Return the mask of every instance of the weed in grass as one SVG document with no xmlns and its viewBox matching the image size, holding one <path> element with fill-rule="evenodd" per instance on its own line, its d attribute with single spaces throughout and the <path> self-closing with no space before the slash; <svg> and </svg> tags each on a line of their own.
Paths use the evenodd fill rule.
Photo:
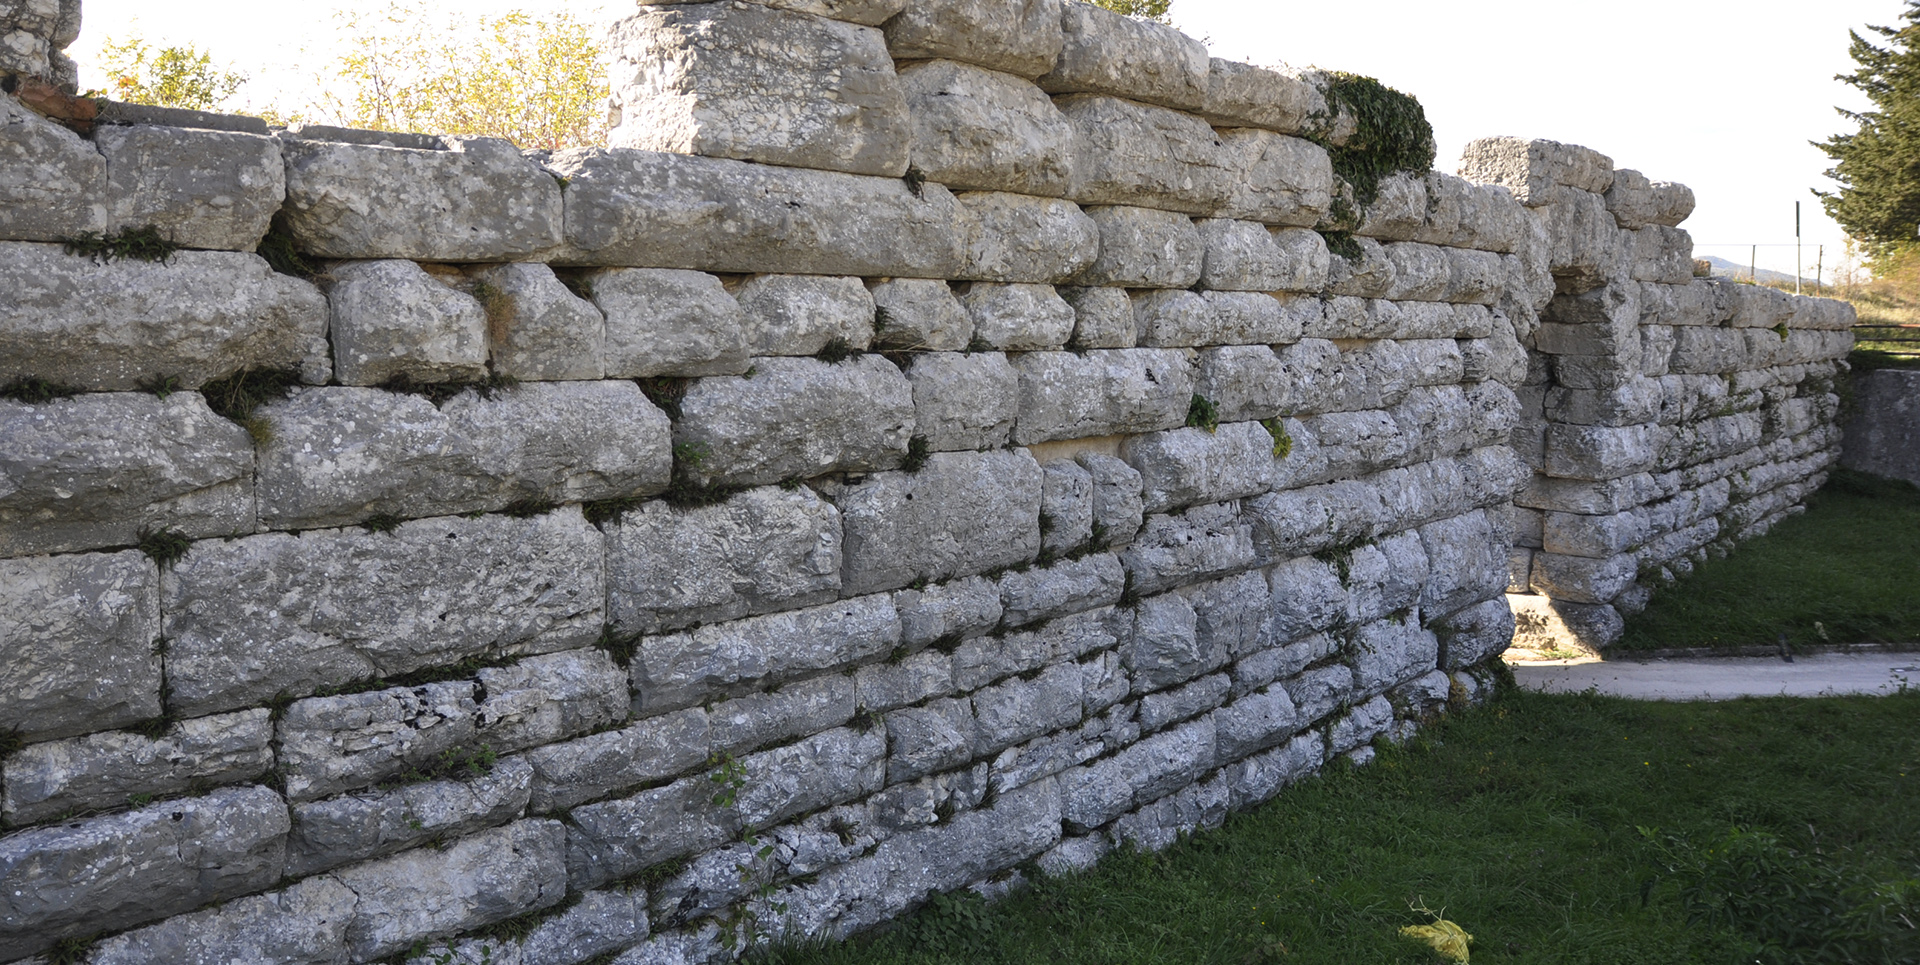
<svg viewBox="0 0 1920 965">
<path fill-rule="evenodd" d="M 70 397 L 79 393 L 80 389 L 37 378 L 21 378 L 13 381 L 0 388 L 0 397 L 31 405 L 37 405 L 64 398 Z"/>
<path fill-rule="evenodd" d="M 137 548 L 155 562 L 162 571 L 170 569 L 191 549 L 192 540 L 183 533 L 165 527 L 157 530 L 142 529 L 137 536 Z"/>
<path fill-rule="evenodd" d="M 182 247 L 163 235 L 157 226 L 150 225 L 107 233 L 83 232 L 63 242 L 67 253 L 94 259 L 97 263 L 108 263 L 116 258 L 163 263 Z"/>
</svg>

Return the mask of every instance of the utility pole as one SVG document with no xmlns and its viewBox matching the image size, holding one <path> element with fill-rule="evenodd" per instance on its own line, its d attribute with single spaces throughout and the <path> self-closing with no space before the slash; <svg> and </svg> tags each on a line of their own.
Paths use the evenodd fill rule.
<svg viewBox="0 0 1920 965">
<path fill-rule="evenodd" d="M 1802 255 L 1801 240 L 1801 202 L 1795 201 L 1796 268 L 1795 295 L 1801 294 Z"/>
<path fill-rule="evenodd" d="M 1749 279 L 1750 283 L 1757 284 L 1757 244 L 1750 247 L 1750 270 Z"/>
<path fill-rule="evenodd" d="M 1816 290 L 1820 289 L 1823 285 L 1822 276 L 1824 253 L 1824 244 L 1817 246 L 1816 279 Z"/>
</svg>

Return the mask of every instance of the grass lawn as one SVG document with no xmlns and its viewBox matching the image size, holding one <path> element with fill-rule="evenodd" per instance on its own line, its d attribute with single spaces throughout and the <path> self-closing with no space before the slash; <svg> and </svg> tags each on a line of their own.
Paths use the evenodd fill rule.
<svg viewBox="0 0 1920 965">
<path fill-rule="evenodd" d="M 1920 641 L 1920 488 L 1836 468 L 1826 486 L 1809 500 L 1807 513 L 1782 521 L 1768 535 L 1742 545 L 1727 559 L 1711 560 L 1671 587 L 1656 592 L 1648 610 L 1628 620 L 1620 648 L 1701 647 L 1774 643 L 1783 631 L 1792 644 Z"/>
<path fill-rule="evenodd" d="M 1407 748 L 1385 749 L 1368 768 L 1337 767 L 1284 792 L 1272 802 L 1154 856 L 1117 855 L 1082 875 L 1045 880 L 991 908 L 972 898 L 942 900 L 887 932 L 826 949 L 785 950 L 772 957 L 790 965 L 840 963 L 1179 963 L 1185 965 L 1428 963 L 1436 955 L 1398 935 L 1400 927 L 1430 921 L 1413 906 L 1440 911 L 1474 935 L 1474 963 L 1920 962 L 1920 935 L 1887 911 L 1920 917 L 1920 880 L 1920 846 L 1920 695 L 1804 700 L 1769 698 L 1714 704 L 1635 703 L 1590 695 L 1554 696 L 1519 693 L 1437 724 Z M 1794 929 L 1829 930 L 1843 919 L 1878 936 L 1830 951 L 1759 948 L 1761 935 L 1791 943 Z M 1849 883 L 1881 886 L 1877 900 Z"/>
</svg>

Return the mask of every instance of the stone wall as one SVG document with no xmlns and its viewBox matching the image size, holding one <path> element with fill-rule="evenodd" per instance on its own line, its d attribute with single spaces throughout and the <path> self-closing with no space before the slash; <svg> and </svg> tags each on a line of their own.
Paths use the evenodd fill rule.
<svg viewBox="0 0 1920 965">
<path fill-rule="evenodd" d="M 90 140 L 0 99 L 0 545 L 0 963 L 97 938 L 65 961 L 444 962 L 707 962 L 743 941 L 851 933 L 957 887 L 996 893 L 1039 871 L 1081 867 L 1127 843 L 1153 848 L 1267 798 L 1339 754 L 1360 759 L 1450 701 L 1473 700 L 1514 629 L 1507 602 L 1516 496 L 1576 446 L 1540 429 L 1551 365 L 1525 348 L 1575 333 L 1582 298 L 1645 297 L 1633 266 L 1686 264 L 1684 234 L 1595 229 L 1614 170 L 1592 152 L 1517 140 L 1469 157 L 1470 180 L 1434 172 L 1393 177 L 1351 223 L 1327 151 L 1354 130 L 1322 76 L 1233 65 L 1171 29 L 1056 0 L 798 0 L 647 6 L 614 29 L 615 147 L 525 155 L 500 141 L 311 128 L 270 132 L 257 121 L 105 110 Z M 124 257 L 122 230 L 147 225 L 183 247 L 157 262 Z M 1685 189 L 1648 190 L 1642 221 L 1678 222 Z M 1753 411 L 1824 420 L 1831 411 L 1764 395 Z M 1657 267 L 1649 292 L 1718 292 Z M 1619 261 L 1619 241 L 1645 237 L 1659 251 Z"/>
<path fill-rule="evenodd" d="M 11 94 L 15 83 L 24 78 L 51 82 L 71 92 L 77 81 L 77 64 L 63 52 L 78 36 L 81 26 L 81 0 L 7 0 L 0 4 L 0 86 Z"/>
<path fill-rule="evenodd" d="M 1854 411 L 1845 426 L 1846 441 L 1843 462 L 1850 469 L 1920 484 L 1920 370 L 1882 369 L 1854 375 Z"/>
</svg>

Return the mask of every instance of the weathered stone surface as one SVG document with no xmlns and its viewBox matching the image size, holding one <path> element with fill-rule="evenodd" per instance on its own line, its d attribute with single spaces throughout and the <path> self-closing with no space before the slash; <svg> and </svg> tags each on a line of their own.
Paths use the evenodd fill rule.
<svg viewBox="0 0 1920 965">
<path fill-rule="evenodd" d="M 1855 374 L 1859 405 L 1858 413 L 1846 424 L 1843 463 L 1848 468 L 1920 484 L 1920 376 L 1910 371 L 1882 369 Z"/>
<path fill-rule="evenodd" d="M 1073 186 L 1068 198 L 1085 205 L 1133 205 L 1197 215 L 1213 215 L 1223 208 L 1231 195 L 1234 171 L 1227 163 L 1219 140 L 1207 123 L 1189 114 L 1096 94 L 1077 94 L 1058 99 L 1056 103 L 1076 132 Z"/>
<path fill-rule="evenodd" d="M 0 556 L 65 552 L 136 543 L 142 532 L 168 528 L 195 537 L 243 533 L 252 530 L 252 445 L 245 431 L 210 412 L 198 393 L 185 392 L 160 399 L 145 393 L 83 395 L 32 405 L 0 400 L 0 479 L 6 479 L 0 499 Z"/>
<path fill-rule="evenodd" d="M 1205 105 L 1212 63 L 1204 45 L 1168 25 L 1133 18 L 1089 4 L 1064 3 L 1062 16 L 1063 44 L 1056 67 L 1036 82 L 1045 90 L 1056 93 L 1088 92 L 1111 95 L 1182 110 L 1199 110 Z"/>
<path fill-rule="evenodd" d="M 932 451 L 997 449 L 1007 443 L 1018 412 L 1018 376 L 1002 352 L 948 353 L 915 354 L 906 375 L 913 388 L 917 434 L 925 440 Z"/>
<path fill-rule="evenodd" d="M 1652 197 L 1648 220 L 1656 225 L 1676 226 L 1688 218 L 1695 208 L 1695 195 L 1687 185 L 1671 182 L 1653 182 L 1650 186 Z"/>
<path fill-rule="evenodd" d="M 287 848 L 287 875 L 298 877 L 355 862 L 392 854 L 435 840 L 450 840 L 518 818 L 526 811 L 533 771 L 525 760 L 510 757 L 492 766 L 488 773 L 407 785 L 390 790 L 361 792 L 292 806 L 292 829 Z"/>
<path fill-rule="evenodd" d="M 1051 664 L 1078 659 L 1093 652 L 1115 648 L 1119 641 L 1117 635 L 1131 620 L 1130 612 L 1104 607 L 1063 617 L 1030 629 L 1009 632 L 999 636 L 968 638 L 955 648 L 953 654 L 953 682 L 957 689 L 969 691 L 1014 674 L 1028 674 Z"/>
<path fill-rule="evenodd" d="M 1505 651 L 1513 640 L 1515 629 L 1515 613 L 1505 597 L 1494 597 L 1463 609 L 1448 616 L 1443 624 L 1450 632 L 1443 635 L 1440 665 L 1448 670 L 1459 670 L 1474 666 Z"/>
<path fill-rule="evenodd" d="M 906 66 L 898 76 L 910 116 L 912 162 L 927 178 L 957 190 L 1006 191 L 1024 195 L 1062 197 L 1071 187 L 1074 132 L 1045 93 L 1019 77 L 948 60 L 932 60 Z"/>
<path fill-rule="evenodd" d="M 1504 186 L 1521 202 L 1531 207 L 1551 203 L 1562 193 L 1554 190 L 1557 185 L 1585 192 L 1604 193 L 1611 187 L 1614 177 L 1612 159 L 1586 148 L 1539 139 L 1529 140 L 1511 137 L 1481 138 L 1468 144 L 1463 152 L 1459 174 L 1474 182 Z"/>
<path fill-rule="evenodd" d="M 1231 688 L 1231 678 L 1223 673 L 1200 678 L 1182 686 L 1150 694 L 1141 699 L 1139 711 L 1139 724 L 1144 734 L 1160 730 L 1171 724 L 1190 719 L 1220 706 L 1226 699 Z"/>
<path fill-rule="evenodd" d="M 1315 231 L 1304 229 L 1280 229 L 1271 231 L 1257 223 L 1213 219 L 1198 223 L 1207 248 L 1199 286 L 1213 290 L 1258 292 L 1293 291 L 1317 293 L 1326 286 L 1330 258 L 1324 239 Z"/>
<path fill-rule="evenodd" d="M 265 888 L 280 878 L 289 821 L 284 801 L 271 790 L 257 787 L 219 790 L 202 797 L 167 802 L 80 823 L 18 832 L 0 841 L 0 892 L 9 896 L 0 923 L 0 955 L 11 960 L 46 950 L 62 939 L 136 925 Z"/>
<path fill-rule="evenodd" d="M 1116 557 L 1109 554 L 1095 554 L 1078 559 L 1058 562 L 1046 568 L 1008 574 L 1000 580 L 1006 626 L 1017 626 L 1086 611 L 1118 602 L 1122 593 L 1125 574 Z"/>
<path fill-rule="evenodd" d="M 1303 139 L 1250 128 L 1239 128 L 1220 132 L 1221 164 L 1233 173 L 1229 181 L 1230 195 L 1220 214 L 1224 217 L 1267 224 L 1312 227 L 1326 217 L 1332 201 L 1333 179 L 1331 164 L 1325 148 Z M 1248 69 L 1292 82 L 1291 78 L 1254 68 Z"/>
<path fill-rule="evenodd" d="M 1137 343 L 1132 305 L 1125 289 L 1112 287 L 1059 288 L 1058 293 L 1074 308 L 1076 317 L 1074 333 L 1069 343 L 1074 348 L 1132 348 Z"/>
<path fill-rule="evenodd" d="M 216 907 L 171 918 L 153 925 L 107 938 L 92 947 L 88 961 L 94 965 L 209 965 L 241 961 L 284 965 L 346 965 L 345 934 L 359 900 L 349 888 L 327 876 L 297 882 L 284 890 L 232 900 Z"/>
<path fill-rule="evenodd" d="M 0 384 L 31 378 L 88 390 L 134 390 L 156 376 L 172 377 L 178 389 L 191 389 L 241 368 L 294 368 L 309 382 L 326 382 L 330 369 L 326 346 L 327 302 L 311 284 L 273 273 L 259 256 L 244 253 L 180 251 L 163 263 L 118 259 L 103 263 L 63 251 L 59 245 L 0 243 L 0 289 L 11 294 L 0 306 Z"/>
<path fill-rule="evenodd" d="M 154 564 L 135 551 L 0 560 L 0 639 L 5 658 L 0 661 L 0 727 L 30 741 L 64 737 L 115 727 L 160 715 L 161 659 L 153 644 L 159 636 L 158 574 Z"/>
<path fill-rule="evenodd" d="M 901 11 L 905 0 L 745 0 L 749 2 L 759 3 L 776 10 L 792 11 L 860 25 L 875 26 L 882 24 Z M 664 0 L 659 6 L 685 3 L 691 0 Z"/>
<path fill-rule="evenodd" d="M 1082 718 L 1082 684 L 1080 667 L 1071 662 L 1048 667 L 1030 680 L 1014 677 L 972 694 L 974 751 L 976 756 L 986 756 L 1026 740 L 1079 723 Z"/>
<path fill-rule="evenodd" d="M 971 320 L 945 281 L 921 279 L 889 279 L 871 284 L 870 292 L 876 304 L 874 345 L 879 348 L 935 351 L 958 351 L 971 343 Z"/>
<path fill-rule="evenodd" d="M 475 724 L 478 739 L 491 750 L 502 753 L 559 741 L 624 720 L 630 707 L 628 670 L 615 665 L 608 651 L 590 648 L 529 657 L 510 666 L 482 669 L 475 675 L 481 700 Z"/>
<path fill-rule="evenodd" d="M 697 481 L 749 485 L 775 483 L 792 478 L 810 478 L 834 471 L 872 471 L 899 465 L 915 426 L 912 387 L 899 370 L 881 357 L 869 355 L 834 363 L 795 358 L 773 358 L 756 361 L 753 375 L 702 379 L 689 388 L 681 401 L 681 415 L 674 425 L 674 445 L 694 447 L 698 457 L 685 459 L 687 472 Z"/>
<path fill-rule="evenodd" d="M 591 273 L 587 281 L 593 302 L 605 315 L 604 369 L 610 378 L 741 374 L 750 367 L 749 321 L 745 312 L 714 276 L 694 271 L 647 269 L 614 269 Z"/>
<path fill-rule="evenodd" d="M 1044 555 L 1063 556 L 1090 544 L 1094 517 L 1094 484 L 1091 472 L 1077 463 L 1066 459 L 1055 459 L 1043 465 L 1043 494 L 1041 510 L 1042 548 Z"/>
<path fill-rule="evenodd" d="M 1123 546 L 1132 540 L 1141 527 L 1144 515 L 1142 490 L 1143 480 L 1139 473 L 1120 459 L 1097 453 L 1083 453 L 1076 459 L 1093 476 L 1093 525 L 1097 541 L 1103 545 L 1113 547 Z"/>
<path fill-rule="evenodd" d="M 346 525 L 381 515 L 404 517 L 451 515 L 502 509 L 520 500 L 559 503 L 658 493 L 667 487 L 671 470 L 669 421 L 631 382 L 525 383 L 484 394 L 468 391 L 438 407 L 425 397 L 370 388 L 327 387 L 299 390 L 290 398 L 258 410 L 273 426 L 273 439 L 262 448 L 259 472 L 259 518 L 268 527 L 298 529 Z"/>
<path fill-rule="evenodd" d="M 781 686 L 778 690 L 745 696 L 713 704 L 708 714 L 714 752 L 724 754 L 740 754 L 769 744 L 815 734 L 848 723 L 858 711 L 855 677 L 844 674 L 831 674 Z"/>
<path fill-rule="evenodd" d="M 742 822 L 751 827 L 767 827 L 792 816 L 872 794 L 884 786 L 887 752 L 887 736 L 879 727 L 863 732 L 849 727 L 823 732 L 799 742 L 741 758 L 745 780 L 733 808 Z"/>
<path fill-rule="evenodd" d="M 902 625 L 902 641 L 908 647 L 916 650 L 943 639 L 959 640 L 967 636 L 976 636 L 998 625 L 1002 615 L 1000 591 L 996 583 L 983 577 L 971 576 L 919 589 L 908 589 L 895 592 L 894 597 Z"/>
<path fill-rule="evenodd" d="M 1283 367 L 1279 359 L 1267 345 L 1238 345 L 1204 349 L 1199 354 L 1194 391 L 1214 404 L 1222 422 L 1269 419 L 1290 408 L 1291 396 Z"/>
<path fill-rule="evenodd" d="M 1020 416 L 1014 431 L 1014 442 L 1023 445 L 1053 440 L 1150 431 L 1182 425 L 1191 400 L 1193 380 L 1191 365 L 1181 351 L 1166 349 L 1091 350 L 1083 353 L 1035 352 L 1018 356 L 1012 362 L 1020 377 Z"/>
<path fill-rule="evenodd" d="M 936 650 L 928 650 L 860 668 L 855 676 L 857 704 L 868 711 L 881 712 L 918 703 L 953 691 L 951 656 Z"/>
<path fill-rule="evenodd" d="M 1062 818 L 1071 829 L 1090 830 L 1111 821 L 1143 801 L 1151 801 L 1193 782 L 1214 765 L 1215 728 L 1212 719 L 1202 719 L 1145 739 L 1115 755 L 1097 763 L 1065 772 L 1061 777 Z"/>
<path fill-rule="evenodd" d="M 591 644 L 603 626 L 605 593 L 602 536 L 572 507 L 528 519 L 446 517 L 403 523 L 388 534 L 347 530 L 261 535 L 231 542 L 199 544 L 166 575 L 163 586 L 171 710 L 193 715 L 270 700 L 276 693 L 305 694 L 324 686 L 454 662 L 466 656 L 552 652 Z"/>
<path fill-rule="evenodd" d="M 108 224 L 115 226 L 153 225 L 175 243 L 188 248 L 252 251 L 259 243 L 286 194 L 286 173 L 277 139 L 253 134 L 143 125 L 101 127 L 94 142 L 107 163 Z"/>
<path fill-rule="evenodd" d="M 1241 571 L 1254 565 L 1256 558 L 1252 535 L 1253 523 L 1240 515 L 1236 502 L 1197 506 L 1176 515 L 1149 515 L 1138 538 L 1122 552 L 1122 559 L 1140 593 L 1152 593 Z"/>
<path fill-rule="evenodd" d="M 1285 134 L 1304 130 L 1314 122 L 1316 116 L 1327 112 L 1326 100 L 1320 89 L 1295 74 L 1212 57 L 1206 98 L 1200 114 L 1217 126 L 1262 128 Z"/>
<path fill-rule="evenodd" d="M 957 214 L 967 261 L 960 277 L 985 281 L 1051 284 L 1070 280 L 1094 263 L 1099 245 L 1099 229 L 1093 221 L 1070 201 L 978 190 L 956 196 Z"/>
<path fill-rule="evenodd" d="M 947 58 L 1027 78 L 1037 77 L 1054 69 L 1062 45 L 1061 0 L 1016 0 L 1011 5 L 995 0 L 927 0 L 908 4 L 884 26 L 889 51 L 895 60 Z"/>
<path fill-rule="evenodd" d="M 323 258 L 394 259 L 447 262 L 533 260 L 562 243 L 562 193 L 560 185 L 503 139 L 445 137 L 446 151 L 352 144 L 283 136 L 280 147 L 286 161 L 287 202 L 283 213 L 299 249 Z"/>
<path fill-rule="evenodd" d="M 1296 736 L 1284 746 L 1230 765 L 1225 769 L 1231 792 L 1230 807 L 1242 809 L 1267 800 L 1300 777 L 1314 772 L 1326 758 L 1323 736 L 1316 731 Z"/>
<path fill-rule="evenodd" d="M 1099 230 L 1099 257 L 1076 280 L 1079 284 L 1153 288 L 1185 289 L 1193 285 L 1200 277 L 1206 246 L 1192 220 L 1173 212 L 1126 206 L 1100 206 L 1085 210 Z"/>
<path fill-rule="evenodd" d="M 901 86 L 879 30 L 756 4 L 720 2 L 646 8 L 615 23 L 610 32 L 610 141 L 611 146 L 746 160 L 786 166 L 896 177 L 907 170 L 910 126 Z"/>
<path fill-rule="evenodd" d="M 600 379 L 605 373 L 606 321 L 596 306 L 572 293 L 545 264 L 513 263 L 486 267 L 474 272 L 475 291 L 489 296 L 481 299 L 487 314 L 492 368 L 496 374 L 527 381 Z"/>
<path fill-rule="evenodd" d="M 741 284 L 732 292 L 744 310 L 748 330 L 747 343 L 751 356 L 812 356 L 836 340 L 854 349 L 866 349 L 874 335 L 875 302 L 860 279 L 851 277 L 796 275 L 759 275 Z"/>
<path fill-rule="evenodd" d="M 126 732 L 109 731 L 72 739 L 28 745 L 7 758 L 4 798 L 0 800 L 0 813 L 13 825 L 34 822 L 69 811 L 114 808 L 136 795 L 169 795 L 197 786 L 233 783 L 258 777 L 273 765 L 274 755 L 268 744 L 273 732 L 266 709 L 260 709 L 177 722 L 157 739 Z"/>
<path fill-rule="evenodd" d="M 1031 560 L 1039 551 L 1038 519 L 1043 477 L 1038 463 L 1024 449 L 978 453 L 934 453 L 918 472 L 879 473 L 828 494 L 842 511 L 844 531 L 844 592 L 851 594 L 902 587 L 917 580 L 937 581 L 981 572 Z"/>
<path fill-rule="evenodd" d="M 698 707 L 649 717 L 623 728 L 533 748 L 522 756 L 533 767 L 529 813 L 551 813 L 631 787 L 682 774 L 706 762 L 709 752 L 710 723 L 706 712 Z"/>
<path fill-rule="evenodd" d="M 961 297 L 961 302 L 971 316 L 976 340 L 991 348 L 1006 351 L 1047 351 L 1062 348 L 1071 337 L 1075 321 L 1075 311 L 1048 285 L 975 283 Z"/>
<path fill-rule="evenodd" d="M 329 271 L 330 334 L 334 344 L 335 379 L 346 385 L 374 386 L 400 377 L 417 382 L 475 381 L 486 377 L 488 319 L 484 308 L 474 298 L 440 282 L 416 264 L 402 259 L 346 263 Z"/>
<path fill-rule="evenodd" d="M 576 149 L 555 153 L 546 166 L 566 181 L 566 247 L 552 259 L 556 264 L 644 266 L 738 272 L 785 272 L 916 278 L 951 278 L 964 264 L 952 194 L 937 184 L 923 184 L 916 193 L 900 178 L 879 178 L 623 149 Z"/>
<path fill-rule="evenodd" d="M 896 711 L 887 715 L 886 724 L 890 749 L 887 764 L 887 784 L 897 784 L 963 764 L 972 758 L 976 737 L 971 703 L 966 698 L 934 701 L 922 706 Z"/>
<path fill-rule="evenodd" d="M 464 680 L 333 697 L 311 697 L 292 703 L 277 726 L 278 758 L 290 800 L 310 800 L 371 784 L 438 761 L 477 754 L 475 743 L 477 702 L 474 681 Z"/>
<path fill-rule="evenodd" d="M 10 240 L 57 242 L 88 231 L 108 231 L 105 188 L 107 174 L 105 160 L 91 143 L 19 104 L 11 95 L 0 95 L 0 235 Z"/>
<path fill-rule="evenodd" d="M 1123 458 L 1142 474 L 1144 508 L 1147 513 L 1161 513 L 1199 503 L 1212 503 L 1258 495 L 1270 488 L 1274 440 L 1269 431 L 1255 421 L 1220 425 L 1214 432 L 1188 427 L 1134 436 L 1122 445 Z"/>
<path fill-rule="evenodd" d="M 464 838 L 442 849 L 424 848 L 335 872 L 333 876 L 361 898 L 347 933 L 348 950 L 355 961 L 366 961 L 409 948 L 420 936 L 459 932 L 557 904 L 567 895 L 569 833 L 559 821 L 528 820 Z"/>
<path fill-rule="evenodd" d="M 648 716 L 699 704 L 712 697 L 743 695 L 762 686 L 852 666 L 886 655 L 901 641 L 901 623 L 889 596 L 873 595 L 642 639 L 631 668 L 637 713 Z"/>
<path fill-rule="evenodd" d="M 1638 564 L 1634 556 L 1626 554 L 1598 559 L 1541 552 L 1534 554 L 1530 583 L 1535 589 L 1559 600 L 1588 604 L 1609 603 L 1636 580 Z"/>
</svg>

